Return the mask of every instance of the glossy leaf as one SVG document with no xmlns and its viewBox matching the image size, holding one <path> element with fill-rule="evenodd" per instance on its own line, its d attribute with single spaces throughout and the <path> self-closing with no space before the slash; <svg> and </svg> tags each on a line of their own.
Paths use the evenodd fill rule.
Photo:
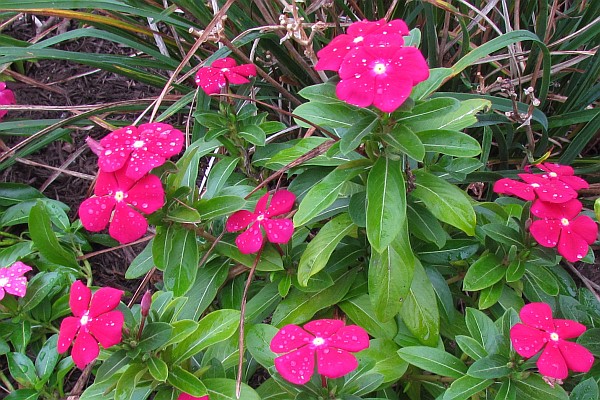
<svg viewBox="0 0 600 400">
<path fill-rule="evenodd" d="M 401 124 L 396 124 L 390 132 L 383 136 L 383 140 L 391 147 L 405 154 L 416 161 L 422 161 L 425 155 L 425 148 L 416 134 L 409 128 Z"/>
<path fill-rule="evenodd" d="M 203 383 L 196 376 L 177 365 L 173 365 L 169 370 L 167 380 L 168 383 L 179 390 L 193 396 L 198 397 L 207 395 L 208 393 L 207 389 Z"/>
<path fill-rule="evenodd" d="M 478 141 L 464 133 L 458 131 L 443 129 L 430 130 L 420 131 L 416 133 L 423 145 L 426 152 L 434 152 L 459 157 L 474 157 L 481 153 L 481 149 Z"/>
<path fill-rule="evenodd" d="M 455 378 L 459 378 L 465 375 L 467 367 L 460 359 L 442 350 L 436 348 L 424 346 L 412 346 L 399 349 L 398 352 L 401 358 L 423 370 L 431 372 L 434 374 Z"/>
<path fill-rule="evenodd" d="M 177 296 L 182 296 L 191 288 L 194 283 L 198 269 L 199 255 L 195 232 L 190 230 L 180 228 L 173 231 L 171 238 L 172 242 L 172 246 L 168 254 L 165 268 L 163 278 L 165 289 L 172 291 Z"/>
<path fill-rule="evenodd" d="M 468 269 L 463 281 L 463 290 L 468 291 L 477 291 L 491 286 L 502 279 L 506 272 L 506 267 L 502 264 L 502 260 L 492 252 L 484 255 L 474 262 Z"/>
<path fill-rule="evenodd" d="M 467 400 L 473 395 L 483 390 L 492 384 L 494 380 L 477 378 L 466 375 L 453 382 L 443 396 L 442 400 Z"/>
</svg>

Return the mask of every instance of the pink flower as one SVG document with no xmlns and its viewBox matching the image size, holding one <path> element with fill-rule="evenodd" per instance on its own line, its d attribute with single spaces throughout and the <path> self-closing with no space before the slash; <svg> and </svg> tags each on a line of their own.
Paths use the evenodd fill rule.
<svg viewBox="0 0 600 400">
<path fill-rule="evenodd" d="M 535 188 L 537 184 L 529 184 L 525 183 L 515 180 L 507 178 L 502 178 L 495 182 L 493 189 L 494 193 L 512 195 L 527 201 L 531 201 L 536 199 Z"/>
<path fill-rule="evenodd" d="M 362 46 L 364 42 L 365 37 L 375 35 L 381 35 L 379 40 L 386 40 L 391 44 L 398 46 L 405 45 L 402 36 L 410 34 L 408 28 L 405 22 L 399 19 L 393 20 L 387 23 L 384 18 L 378 21 L 369 21 L 365 20 L 356 22 L 349 26 L 346 34 L 342 34 L 337 36 L 326 46 L 317 53 L 319 59 L 315 67 L 316 70 L 327 70 L 338 71 L 345 57 L 353 50 Z"/>
<path fill-rule="evenodd" d="M 591 218 L 585 215 L 578 216 L 582 208 L 582 203 L 575 199 L 562 203 L 552 203 L 536 200 L 531 207 L 531 212 L 536 216 L 542 218 L 533 222 L 530 227 L 530 232 L 537 242 L 544 247 L 556 247 L 558 243 L 558 252 L 570 262 L 574 262 L 579 260 L 587 254 L 589 245 L 596 240 L 598 232 L 598 226 Z"/>
<path fill-rule="evenodd" d="M 537 367 L 542 375 L 557 379 L 565 379 L 568 375 L 568 369 L 578 372 L 586 372 L 590 370 L 594 360 L 592 353 L 579 344 L 565 340 L 580 336 L 587 328 L 583 325 L 573 320 L 553 319 L 551 307 L 545 303 L 531 303 L 524 306 L 519 313 L 522 323 L 518 323 L 511 328 L 510 335 L 513 347 L 518 354 L 526 358 L 530 358 L 544 348 L 542 353 L 537 362 Z"/>
<path fill-rule="evenodd" d="M 85 200 L 79 207 L 79 216 L 84 227 L 91 232 L 103 231 L 110 222 L 109 234 L 121 243 L 128 243 L 136 240 L 143 236 L 147 229 L 148 224 L 145 218 L 140 212 L 149 214 L 161 208 L 164 203 L 164 190 L 159 178 L 150 174 L 137 181 L 129 178 L 125 174 L 124 170 L 120 170 L 113 173 L 99 172 L 94 191 L 95 196 Z"/>
<path fill-rule="evenodd" d="M 26 293 L 27 278 L 23 275 L 33 269 L 22 262 L 18 261 L 9 267 L 0 269 L 0 301 L 5 297 L 5 292 L 20 297 L 24 297 Z"/>
<path fill-rule="evenodd" d="M 429 75 L 429 70 L 425 60 L 419 50 L 413 47 L 405 47 L 394 45 L 379 40 L 380 35 L 374 35 L 365 37 L 363 46 L 353 49 L 344 59 L 339 70 L 339 75 L 341 79 L 336 88 L 336 94 L 342 100 L 360 107 L 374 106 L 384 112 L 393 112 L 409 97 L 413 87 L 418 83 L 427 79 Z"/>
<path fill-rule="evenodd" d="M 294 384 L 305 384 L 310 380 L 314 371 L 315 358 L 316 354 L 318 374 L 333 379 L 338 378 L 352 371 L 358 367 L 357 359 L 348 352 L 356 352 L 369 348 L 369 338 L 367 332 L 361 327 L 354 325 L 344 326 L 344 321 L 331 319 L 322 319 L 307 323 L 303 329 L 296 325 L 286 325 L 274 336 L 270 344 L 270 349 L 276 353 L 287 353 L 274 359 L 276 369 L 283 378 Z"/>
<path fill-rule="evenodd" d="M 574 172 L 573 168 L 569 166 L 552 163 L 543 163 L 536 166 L 547 173 L 541 176 L 551 181 L 554 180 L 558 180 L 564 183 L 572 188 L 572 189 L 577 190 L 588 188 L 589 184 L 583 179 L 577 176 L 574 176 Z"/>
<path fill-rule="evenodd" d="M 101 172 L 114 172 L 126 166 L 125 173 L 131 179 L 139 179 L 152 169 L 165 163 L 166 159 L 177 154 L 182 150 L 183 142 L 183 133 L 170 125 L 161 123 L 152 123 L 150 124 L 143 124 L 138 127 L 129 126 L 115 130 L 106 136 L 98 143 L 91 138 L 87 139 L 88 144 L 94 153 L 99 156 L 98 163 Z"/>
<path fill-rule="evenodd" d="M 519 174 L 519 177 L 528 184 L 532 186 L 538 198 L 546 202 L 561 203 L 577 198 L 578 195 L 576 190 L 572 187 L 560 180 L 551 178 L 547 175 L 533 174 Z"/>
<path fill-rule="evenodd" d="M 289 212 L 293 207 L 295 200 L 295 194 L 286 190 L 280 190 L 275 192 L 267 206 L 270 197 L 269 192 L 260 198 L 257 204 L 254 212 L 243 210 L 237 211 L 229 217 L 226 223 L 226 230 L 229 232 L 235 232 L 244 229 L 248 227 L 248 229 L 237 237 L 235 242 L 240 251 L 245 254 L 255 253 L 261 249 L 263 245 L 263 235 L 261 227 L 265 230 L 269 242 L 274 243 L 287 243 L 290 239 L 294 231 L 293 222 L 289 219 L 284 218 L 274 219 L 272 217 L 278 216 Z"/>
<path fill-rule="evenodd" d="M 108 348 L 121 342 L 124 319 L 122 312 L 114 310 L 118 305 L 123 294 L 121 290 L 110 288 L 102 288 L 95 292 L 93 296 L 90 289 L 79 281 L 75 281 L 71 287 L 69 302 L 74 317 L 66 317 L 61 323 L 57 347 L 59 353 L 65 353 L 74 340 L 73 347 L 71 354 L 74 362 L 80 370 L 96 359 L 99 353 L 99 343 L 104 348 Z"/>
<path fill-rule="evenodd" d="M 209 66 L 202 67 L 197 73 L 195 79 L 196 84 L 200 86 L 208 95 L 220 93 L 221 89 L 228 84 L 243 84 L 249 82 L 248 78 L 257 74 L 255 64 L 244 64 L 238 66 L 234 59 L 228 57 L 216 60 Z"/>
<path fill-rule="evenodd" d="M 182 393 L 178 396 L 177 400 L 209 400 L 209 396 L 207 395 L 199 397 L 197 397 L 190 395 L 186 393 Z"/>
<path fill-rule="evenodd" d="M 0 105 L 12 105 L 16 104 L 16 100 L 14 94 L 11 90 L 6 88 L 6 83 L 4 82 L 0 82 Z M 8 110 L 0 110 L 0 121 L 8 112 Z"/>
</svg>

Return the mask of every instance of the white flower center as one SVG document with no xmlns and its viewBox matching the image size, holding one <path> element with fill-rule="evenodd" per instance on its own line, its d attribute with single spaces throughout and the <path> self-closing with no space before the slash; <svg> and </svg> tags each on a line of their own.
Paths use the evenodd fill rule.
<svg viewBox="0 0 600 400">
<path fill-rule="evenodd" d="M 561 224 L 564 226 L 569 226 L 570 223 L 568 219 L 566 218 L 562 218 L 561 220 Z"/>
<path fill-rule="evenodd" d="M 4 287 L 9 281 L 10 280 L 6 277 L 0 279 L 0 287 Z"/>
<path fill-rule="evenodd" d="M 256 219 L 256 221 L 263 221 L 265 217 L 264 215 L 260 214 Z"/>
<path fill-rule="evenodd" d="M 124 198 L 124 194 L 123 191 L 117 191 L 114 196 L 114 198 L 117 202 L 121 202 Z"/>
<path fill-rule="evenodd" d="M 387 68 L 385 64 L 381 63 L 377 63 L 373 68 L 373 72 L 378 75 L 381 74 L 385 73 Z"/>
<path fill-rule="evenodd" d="M 559 339 L 559 335 L 557 333 L 553 332 L 550 335 L 550 339 L 554 341 L 558 341 Z"/>
<path fill-rule="evenodd" d="M 90 319 L 87 311 L 81 318 L 80 320 L 80 324 L 83 326 L 84 326 L 88 323 Z"/>
<path fill-rule="evenodd" d="M 221 71 L 222 72 L 224 73 L 229 71 L 229 68 L 222 68 Z"/>
<path fill-rule="evenodd" d="M 323 338 L 319 337 L 315 337 L 312 342 L 313 345 L 316 346 L 322 346 L 325 342 L 325 340 Z"/>
<path fill-rule="evenodd" d="M 133 147 L 135 148 L 139 148 L 143 147 L 145 143 L 143 143 L 145 142 L 141 140 L 137 140 L 133 143 Z"/>
<path fill-rule="evenodd" d="M 360 36 L 356 37 L 353 41 L 353 43 L 358 43 L 363 41 L 364 40 L 363 36 Z"/>
</svg>

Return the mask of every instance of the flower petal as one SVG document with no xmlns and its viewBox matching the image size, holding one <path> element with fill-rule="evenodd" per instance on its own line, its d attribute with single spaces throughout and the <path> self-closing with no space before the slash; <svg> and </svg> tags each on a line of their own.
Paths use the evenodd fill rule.
<svg viewBox="0 0 600 400">
<path fill-rule="evenodd" d="M 223 57 L 225 58 L 218 59 L 212 62 L 211 67 L 222 69 L 223 68 L 232 68 L 237 66 L 237 62 L 232 58 L 228 57 Z"/>
<path fill-rule="evenodd" d="M 292 352 L 275 358 L 274 363 L 277 370 L 283 378 L 292 383 L 300 385 L 307 383 L 310 379 L 314 371 L 315 355 L 315 351 L 306 346 Z"/>
<path fill-rule="evenodd" d="M 359 46 L 360 41 L 356 43 L 352 41 L 356 38 L 349 35 L 343 34 L 337 36 L 327 45 L 317 52 L 318 61 L 315 66 L 315 70 L 325 70 L 338 71 L 345 57 L 349 51 Z"/>
<path fill-rule="evenodd" d="M 539 352 L 546 343 L 548 339 L 548 333 L 539 330 L 527 325 L 517 323 L 510 329 L 510 337 L 514 350 L 523 357 L 530 358 Z"/>
<path fill-rule="evenodd" d="M 559 181 L 560 180 L 575 190 L 581 190 L 579 189 L 589 188 L 589 186 L 588 182 L 581 178 L 577 176 L 564 176 L 564 175 L 559 177 Z"/>
<path fill-rule="evenodd" d="M 572 229 L 571 224 L 561 230 L 560 236 L 557 249 L 559 253 L 566 259 L 571 262 L 576 262 L 583 258 L 588 252 L 589 246 L 587 241 L 582 238 L 579 234 Z"/>
<path fill-rule="evenodd" d="M 105 229 L 109 222 L 114 208 L 116 204 L 116 200 L 112 197 L 106 196 L 96 196 L 87 199 L 82 202 L 79 208 L 79 212 L 78 213 L 82 224 L 88 231 L 97 232 Z"/>
<path fill-rule="evenodd" d="M 376 79 L 374 91 L 373 106 L 384 112 L 393 112 L 403 104 L 410 95 L 413 87 L 413 83 L 407 80 L 389 79 Z"/>
<path fill-rule="evenodd" d="M 342 320 L 334 319 L 321 319 L 312 321 L 304 325 L 304 329 L 318 337 L 324 338 L 328 338 L 330 337 L 344 326 L 344 322 Z"/>
<path fill-rule="evenodd" d="M 183 147 L 184 137 L 183 132 L 168 124 L 160 123 L 152 123 L 148 124 L 143 124 L 139 126 L 140 135 L 146 144 L 148 151 L 162 156 L 168 158 L 180 153 Z"/>
<path fill-rule="evenodd" d="M 414 85 L 425 80 L 429 77 L 429 68 L 425 59 L 420 50 L 414 47 L 400 47 L 393 55 L 391 59 L 390 74 L 391 80 L 400 79 L 405 80 L 412 79 L 412 84 Z"/>
<path fill-rule="evenodd" d="M 582 205 L 580 201 L 575 198 L 563 203 L 554 203 L 543 201 L 539 199 L 534 201 L 531 208 L 531 213 L 539 218 L 560 219 L 565 218 L 570 219 L 577 215 L 582 210 Z"/>
<path fill-rule="evenodd" d="M 554 247 L 557 245 L 560 234 L 562 230 L 562 225 L 559 220 L 549 219 L 543 220 L 537 220 L 532 223 L 529 229 L 531 234 L 537 242 L 541 245 L 545 247 Z"/>
<path fill-rule="evenodd" d="M 362 327 L 355 325 L 350 325 L 341 328 L 336 333 L 332 335 L 328 341 L 328 346 L 339 348 L 343 350 L 354 352 L 361 351 L 369 347 L 369 335 Z"/>
<path fill-rule="evenodd" d="M 209 400 L 209 396 L 207 395 L 199 397 L 197 397 L 190 395 L 186 393 L 182 393 L 178 396 L 177 400 Z"/>
<path fill-rule="evenodd" d="M 536 195 L 533 187 L 529 184 L 507 178 L 503 178 L 497 181 L 496 181 L 493 187 L 493 191 L 499 194 L 504 194 L 513 195 L 520 198 L 524 200 L 530 201 L 535 199 Z"/>
<path fill-rule="evenodd" d="M 257 216 L 253 213 L 249 211 L 245 210 L 239 210 L 233 214 L 227 219 L 226 226 L 226 230 L 229 232 L 235 232 L 243 229 L 247 227 L 253 222 L 255 221 Z"/>
<path fill-rule="evenodd" d="M 96 291 L 93 296 L 90 304 L 89 313 L 89 318 L 96 318 L 101 315 L 108 312 L 114 310 L 118 306 L 122 296 L 124 292 L 120 290 L 114 288 L 108 287 L 103 287 Z"/>
<path fill-rule="evenodd" d="M 108 348 L 121 342 L 122 338 L 122 330 L 124 322 L 124 317 L 122 311 L 110 311 L 91 319 L 87 325 L 90 332 L 104 348 Z"/>
<path fill-rule="evenodd" d="M 161 180 L 155 175 L 150 174 L 145 176 L 134 185 L 126 194 L 125 201 L 144 213 L 149 214 L 154 212 L 162 207 L 165 202 L 165 195 Z"/>
<path fill-rule="evenodd" d="M 243 64 L 238 66 L 231 68 L 231 71 L 238 75 L 240 75 L 245 78 L 258 75 L 257 74 L 257 70 L 255 65 L 253 64 Z M 234 84 L 236 82 L 230 81 Z"/>
<path fill-rule="evenodd" d="M 82 330 L 79 334 L 75 340 L 71 354 L 73 360 L 75 364 L 78 368 L 83 369 L 97 358 L 99 354 L 99 349 L 98 344 L 94 338 L 88 333 Z"/>
<path fill-rule="evenodd" d="M 358 367 L 358 362 L 353 355 L 344 350 L 328 347 L 323 348 L 317 348 L 316 352 L 317 354 L 317 369 L 320 374 L 326 377 L 333 379 L 344 376 Z"/>
<path fill-rule="evenodd" d="M 568 339 L 575 338 L 579 336 L 587 330 L 586 326 L 578 322 L 572 320 L 558 319 L 554 319 L 554 323 L 556 332 L 561 339 Z"/>
<path fill-rule="evenodd" d="M 125 172 L 126 176 L 137 181 L 151 170 L 164 164 L 166 160 L 163 156 L 150 152 L 142 148 L 140 148 L 131 153 Z"/>
<path fill-rule="evenodd" d="M 568 368 L 576 372 L 588 372 L 591 368 L 594 362 L 594 356 L 590 351 L 580 344 L 562 340 L 557 344 L 567 364 Z"/>
<path fill-rule="evenodd" d="M 20 297 L 24 297 L 26 293 L 27 287 L 27 279 L 22 276 L 20 277 L 14 277 L 5 285 L 3 289 L 10 294 Z"/>
<path fill-rule="evenodd" d="M 283 353 L 292 351 L 310 343 L 315 338 L 297 325 L 290 324 L 281 328 L 273 338 L 270 344 L 270 349 L 275 353 Z"/>
<path fill-rule="evenodd" d="M 373 102 L 374 96 L 375 94 L 373 89 L 375 84 L 375 78 L 367 73 L 357 74 L 355 76 L 341 80 L 336 87 L 336 94 L 338 98 L 350 104 L 360 107 L 369 107 Z"/>
<path fill-rule="evenodd" d="M 20 261 L 16 261 L 18 262 L 13 263 L 10 267 L 6 268 L 4 272 L 5 272 L 7 277 L 14 277 L 21 276 L 28 272 L 32 270 L 32 268 L 24 263 Z"/>
<path fill-rule="evenodd" d="M 598 235 L 598 225 L 593 219 L 586 215 L 581 215 L 570 222 L 570 228 L 578 235 L 589 244 L 593 244 L 596 240 Z"/>
<path fill-rule="evenodd" d="M 272 243 L 287 243 L 291 238 L 294 232 L 294 228 L 292 220 L 288 219 L 265 219 L 261 224 L 265 231 L 267 236 L 268 241 Z"/>
<path fill-rule="evenodd" d="M 195 82 L 208 94 L 216 94 L 220 92 L 221 88 L 225 86 L 226 80 L 224 75 L 219 68 L 207 67 L 203 67 L 198 71 L 196 75 Z"/>
<path fill-rule="evenodd" d="M 99 168 L 104 172 L 113 172 L 122 168 L 127 161 L 132 150 L 131 146 L 139 137 L 137 129 L 135 126 L 128 126 L 116 130 L 110 133 L 99 141 L 104 150 L 99 156 L 98 163 Z"/>
<path fill-rule="evenodd" d="M 568 375 L 568 371 L 566 362 L 563 356 L 557 346 L 551 343 L 545 347 L 545 348 L 536 364 L 540 373 L 545 376 L 557 379 L 565 379 Z"/>
<path fill-rule="evenodd" d="M 130 243 L 142 237 L 146 233 L 148 226 L 146 219 L 138 212 L 121 202 L 116 204 L 114 215 L 109 227 L 109 235 L 121 243 Z"/>
<path fill-rule="evenodd" d="M 61 354 L 67 351 L 75 337 L 80 327 L 80 319 L 76 317 L 67 317 L 62 320 L 59 332 L 59 335 L 57 345 L 57 350 L 59 354 Z"/>
<path fill-rule="evenodd" d="M 235 241 L 236 244 L 241 253 L 245 254 L 249 254 L 258 252 L 261 248 L 263 244 L 263 237 L 262 232 L 258 223 L 255 223 L 247 230 L 238 236 Z"/>
<path fill-rule="evenodd" d="M 549 332 L 553 332 L 555 328 L 553 323 L 552 310 L 550 306 L 546 303 L 536 302 L 534 303 L 529 303 L 522 308 L 519 314 L 522 322 L 527 325 Z"/>
<path fill-rule="evenodd" d="M 73 313 L 77 317 L 82 317 L 88 310 L 90 302 L 92 296 L 91 291 L 87 286 L 80 281 L 75 281 L 72 285 L 70 290 L 69 305 Z"/>
<path fill-rule="evenodd" d="M 267 217 L 271 217 L 276 216 L 287 213 L 293 208 L 295 200 L 295 196 L 292 192 L 285 190 L 277 190 L 273 195 L 269 203 L 268 209 L 265 214 Z"/>
<path fill-rule="evenodd" d="M 270 196 L 270 192 L 267 192 L 259 199 L 256 205 L 254 212 L 256 214 L 260 214 L 258 213 L 265 214 L 267 211 L 267 207 L 269 200 Z"/>
</svg>

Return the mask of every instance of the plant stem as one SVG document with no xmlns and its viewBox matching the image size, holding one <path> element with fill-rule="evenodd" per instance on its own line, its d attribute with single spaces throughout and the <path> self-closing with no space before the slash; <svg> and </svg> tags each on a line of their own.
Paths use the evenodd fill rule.
<svg viewBox="0 0 600 400">
<path fill-rule="evenodd" d="M 8 390 L 9 393 L 11 393 L 15 391 L 14 387 L 13 386 L 1 369 L 0 370 L 0 379 L 4 385 L 5 385 Z"/>
</svg>

